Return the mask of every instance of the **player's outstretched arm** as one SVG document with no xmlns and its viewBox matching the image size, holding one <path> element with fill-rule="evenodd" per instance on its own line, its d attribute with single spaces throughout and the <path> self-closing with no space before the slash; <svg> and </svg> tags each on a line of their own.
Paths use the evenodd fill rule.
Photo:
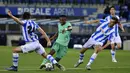
<svg viewBox="0 0 130 73">
<path fill-rule="evenodd" d="M 102 50 L 109 46 L 110 45 L 110 41 L 108 40 L 106 44 L 102 47 Z"/>
<path fill-rule="evenodd" d="M 21 21 L 16 17 L 12 15 L 11 11 L 7 11 L 9 12 L 7 13 L 13 20 L 22 25 L 23 24 L 25 24 Z"/>
<path fill-rule="evenodd" d="M 120 28 L 122 31 L 122 32 L 126 32 L 125 31 L 123 26 L 120 22 L 118 23 Z"/>
<path fill-rule="evenodd" d="M 50 40 L 44 31 L 40 26 L 38 29 L 38 31 L 43 35 L 41 36 L 45 38 L 47 42 L 47 46 L 51 46 L 51 44 Z"/>
<path fill-rule="evenodd" d="M 51 40 L 51 41 L 57 38 L 58 37 L 58 33 L 57 33 L 49 39 Z"/>
<path fill-rule="evenodd" d="M 91 21 L 85 21 L 86 25 L 87 24 L 99 23 L 101 21 L 99 20 L 93 20 Z"/>
</svg>

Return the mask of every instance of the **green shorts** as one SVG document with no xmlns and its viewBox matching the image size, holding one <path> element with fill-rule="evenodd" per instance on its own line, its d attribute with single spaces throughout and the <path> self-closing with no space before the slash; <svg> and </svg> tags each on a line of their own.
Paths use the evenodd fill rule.
<svg viewBox="0 0 130 73">
<path fill-rule="evenodd" d="M 65 56 L 66 52 L 67 54 L 68 47 L 66 46 L 64 46 L 56 42 L 55 42 L 52 47 L 52 49 L 54 49 L 56 53 L 56 57 L 59 58 L 63 58 L 61 57 Z"/>
</svg>

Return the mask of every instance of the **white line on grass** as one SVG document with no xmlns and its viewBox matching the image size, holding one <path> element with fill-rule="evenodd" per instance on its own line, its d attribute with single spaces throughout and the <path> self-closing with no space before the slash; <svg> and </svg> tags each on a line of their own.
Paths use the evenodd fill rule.
<svg viewBox="0 0 130 73">
<path fill-rule="evenodd" d="M 103 69 L 116 68 L 120 69 L 123 68 L 130 68 L 130 67 L 98 67 L 93 69 Z M 32 68 L 30 67 L 31 68 L 21 69 L 17 69 L 20 71 L 32 71 L 35 70 L 33 71 L 39 70 L 41 69 Z M 68 70 L 79 70 L 84 69 L 86 68 L 65 68 Z M 6 71 L 8 70 L 0 69 L 0 71 Z"/>
</svg>

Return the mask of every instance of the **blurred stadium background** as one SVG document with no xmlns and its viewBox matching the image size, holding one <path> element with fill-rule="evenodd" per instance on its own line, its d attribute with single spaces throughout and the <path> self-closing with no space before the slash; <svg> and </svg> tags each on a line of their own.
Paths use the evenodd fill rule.
<svg viewBox="0 0 130 73">
<path fill-rule="evenodd" d="M 117 55 L 118 63 L 112 63 L 111 61 L 111 57 L 110 52 L 109 50 L 105 50 L 99 54 L 99 56 L 96 60 L 92 66 L 92 70 L 91 71 L 87 71 L 85 70 L 85 66 L 94 50 L 88 50 L 88 51 L 85 55 L 85 63 L 78 68 L 74 68 L 73 66 L 78 59 L 79 54 L 79 50 L 77 50 L 69 49 L 68 53 L 67 54 L 62 60 L 63 61 L 59 62 L 65 66 L 67 70 L 63 72 L 64 71 L 59 71 L 58 69 L 54 70 L 53 73 L 104 73 L 129 73 L 130 71 L 130 55 L 129 51 L 123 51 L 126 50 L 130 50 L 129 46 L 130 42 L 130 13 L 130 0 L 0 0 L 0 59 L 0 73 L 15 73 L 4 70 L 12 64 L 12 50 L 12 46 L 16 46 L 24 44 L 24 42 L 22 38 L 22 35 L 20 25 L 19 25 L 10 18 L 6 13 L 8 9 L 12 11 L 13 15 L 14 15 L 20 18 L 22 13 L 27 11 L 31 13 L 33 15 L 31 19 L 36 21 L 47 33 L 50 37 L 51 36 L 57 31 L 58 16 L 63 14 L 68 16 L 68 21 L 72 22 L 73 28 L 69 45 L 69 48 L 73 48 L 74 43 L 75 44 L 84 44 L 95 30 L 96 29 L 98 24 L 96 24 L 88 25 L 84 23 L 84 20 L 91 20 L 103 18 L 109 14 L 109 8 L 106 7 L 115 6 L 116 10 L 116 14 L 120 16 L 120 20 L 124 27 L 126 32 L 124 33 L 120 32 L 121 38 L 123 43 L 122 44 L 122 49 L 125 49 L 123 50 L 118 50 Z M 30 53 L 32 54 L 22 55 L 20 54 L 19 66 L 19 70 L 18 73 L 49 73 L 44 70 L 39 70 L 38 68 L 42 61 L 42 58 L 34 53 Z M 40 39 L 40 34 L 38 32 L 40 40 L 40 41 L 43 46 L 46 47 L 46 43 L 45 39 L 41 38 Z M 46 48 L 47 52 L 50 50 Z M 108 48 L 110 49 L 110 47 L 106 47 Z"/>
<path fill-rule="evenodd" d="M 123 42 L 130 40 L 130 28 L 129 30 L 130 24 L 130 0 L 0 0 L 0 45 L 14 46 L 24 44 L 24 42 L 22 39 L 21 33 L 21 29 L 19 25 L 10 18 L 8 17 L 6 13 L 8 9 L 12 11 L 13 15 L 14 15 L 20 18 L 22 13 L 27 11 L 31 13 L 33 16 L 32 15 L 32 20 L 34 20 L 46 31 L 49 36 L 52 36 L 57 30 L 58 16 L 63 14 L 68 16 L 68 21 L 70 21 L 72 23 L 73 27 L 69 48 L 73 48 L 73 45 L 76 44 L 84 44 L 85 42 L 91 35 L 95 30 L 98 24 L 88 25 L 87 26 L 84 22 L 84 20 L 91 20 L 103 18 L 108 15 L 109 11 L 109 8 L 105 8 L 108 6 L 115 6 L 116 10 L 116 14 L 120 16 L 120 20 L 124 27 L 126 32 L 124 33 L 120 32 L 121 37 Z M 43 38 L 40 38 L 40 41 L 43 45 L 45 48 L 46 46 L 46 40 L 45 42 Z M 40 37 L 40 33 L 39 36 Z"/>
</svg>

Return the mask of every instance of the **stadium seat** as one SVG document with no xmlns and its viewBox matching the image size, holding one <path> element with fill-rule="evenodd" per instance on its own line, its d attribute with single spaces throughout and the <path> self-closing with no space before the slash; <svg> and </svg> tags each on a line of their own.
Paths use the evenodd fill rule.
<svg viewBox="0 0 130 73">
<path fill-rule="evenodd" d="M 52 0 L 54 1 L 50 0 L 54 3 L 58 3 L 60 1 L 56 0 Z"/>
<path fill-rule="evenodd" d="M 69 0 L 69 3 L 73 3 L 74 0 Z"/>
<path fill-rule="evenodd" d="M 62 3 L 65 4 L 66 2 L 66 0 L 62 0 Z"/>
<path fill-rule="evenodd" d="M 77 0 L 77 3 L 80 4 L 81 2 L 81 0 Z"/>
<path fill-rule="evenodd" d="M 51 3 L 51 0 L 47 0 L 47 3 Z"/>
<path fill-rule="evenodd" d="M 30 3 L 37 3 L 35 1 L 37 0 L 30 0 Z"/>
<path fill-rule="evenodd" d="M 87 2 L 88 5 L 89 1 L 87 0 L 84 1 L 86 5 Z"/>
<path fill-rule="evenodd" d="M 120 6 L 118 5 L 116 5 L 114 6 L 116 10 L 119 10 L 120 8 Z"/>
<path fill-rule="evenodd" d="M 101 13 L 97 15 L 97 18 L 100 18 L 98 19 L 103 18 L 104 14 Z"/>
<path fill-rule="evenodd" d="M 92 4 L 96 4 L 96 0 L 92 0 Z"/>
<path fill-rule="evenodd" d="M 104 0 L 100 0 L 100 3 L 103 4 L 104 4 Z"/>
</svg>

